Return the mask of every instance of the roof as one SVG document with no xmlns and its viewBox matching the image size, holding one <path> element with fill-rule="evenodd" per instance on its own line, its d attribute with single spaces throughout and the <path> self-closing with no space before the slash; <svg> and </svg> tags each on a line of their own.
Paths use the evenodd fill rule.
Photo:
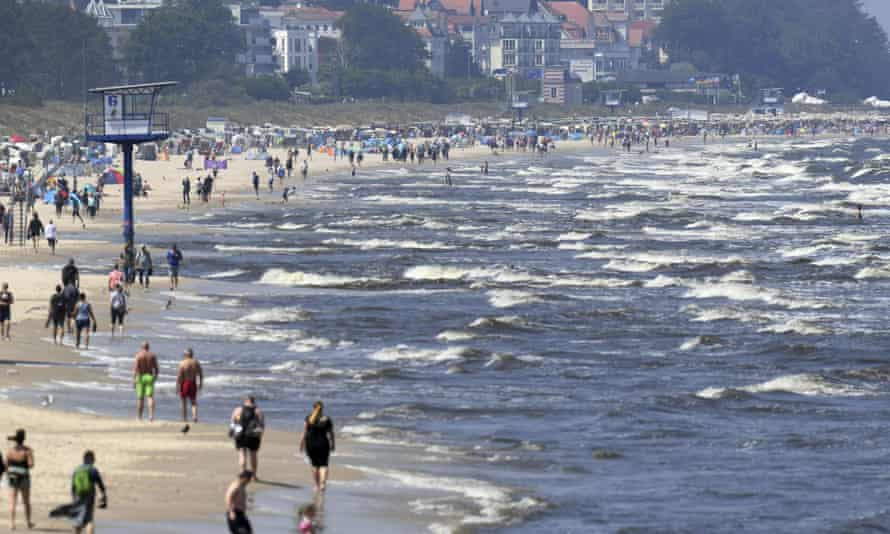
<svg viewBox="0 0 890 534">
<path fill-rule="evenodd" d="M 179 82 L 173 81 L 164 81 L 166 82 L 161 82 L 137 84 L 105 87 L 101 88 L 92 88 L 87 91 L 91 93 L 97 93 L 120 92 L 134 94 L 146 94 L 150 93 L 152 89 L 167 87 L 178 85 Z"/>
<path fill-rule="evenodd" d="M 566 21 L 576 26 L 586 30 L 591 24 L 592 13 L 583 6 L 574 1 L 556 1 L 545 4 L 554 15 L 560 15 L 564 16 Z"/>
<path fill-rule="evenodd" d="M 486 0 L 485 6 L 489 14 L 507 13 L 524 14 L 528 12 L 530 5 L 530 0 Z"/>
<path fill-rule="evenodd" d="M 301 19 L 299 20 L 325 21 L 338 20 L 345 13 L 341 11 L 335 11 L 329 10 L 323 7 L 300 7 L 287 10 L 287 16 Z"/>
<path fill-rule="evenodd" d="M 628 34 L 628 44 L 633 47 L 638 47 L 642 45 L 644 41 L 649 39 L 657 26 L 657 24 L 651 21 L 636 21 L 631 23 Z"/>
</svg>

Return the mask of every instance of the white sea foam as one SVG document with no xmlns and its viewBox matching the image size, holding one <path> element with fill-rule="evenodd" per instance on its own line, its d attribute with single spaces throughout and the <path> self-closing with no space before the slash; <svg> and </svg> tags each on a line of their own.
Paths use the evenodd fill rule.
<svg viewBox="0 0 890 534">
<path fill-rule="evenodd" d="M 206 275 L 205 278 L 211 279 L 228 278 L 236 277 L 241 275 L 246 274 L 247 271 L 236 269 L 235 270 L 225 271 Z"/>
<path fill-rule="evenodd" d="M 280 230 L 299 230 L 304 229 L 309 226 L 305 224 L 289 223 L 285 223 L 275 227 Z"/>
<path fill-rule="evenodd" d="M 879 267 L 865 267 L 858 271 L 854 276 L 854 278 L 859 280 L 885 278 L 890 278 L 890 266 L 881 266 Z"/>
<path fill-rule="evenodd" d="M 383 249 L 391 248 L 394 249 L 437 250 L 449 250 L 455 248 L 440 242 L 432 242 L 424 243 L 408 240 L 401 241 L 397 240 L 377 239 L 330 239 L 322 242 L 327 245 L 334 245 L 355 247 L 362 250 Z"/>
<path fill-rule="evenodd" d="M 561 234 L 557 237 L 557 241 L 582 241 L 590 238 L 593 235 L 589 233 L 569 232 Z"/>
<path fill-rule="evenodd" d="M 793 318 L 785 322 L 773 324 L 760 329 L 759 332 L 764 333 L 787 334 L 814 335 L 823 335 L 829 332 L 825 329 L 817 326 L 806 320 L 797 318 Z"/>
<path fill-rule="evenodd" d="M 251 323 L 286 323 L 309 320 L 311 317 L 311 313 L 298 308 L 273 308 L 258 310 L 244 316 L 239 320 Z"/>
<path fill-rule="evenodd" d="M 472 353 L 472 350 L 467 347 L 462 346 L 450 347 L 444 350 L 426 349 L 422 349 L 406 345 L 397 345 L 397 346 L 379 350 L 371 354 L 369 358 L 376 361 L 386 362 L 407 361 L 437 363 L 462 360 Z"/>
<path fill-rule="evenodd" d="M 467 341 L 475 338 L 476 336 L 471 333 L 463 331 L 450 330 L 446 330 L 438 334 L 436 337 L 437 340 L 445 342 L 450 342 Z"/>
<path fill-rule="evenodd" d="M 541 301 L 533 294 L 528 292 L 515 290 L 498 289 L 490 291 L 486 294 L 489 296 L 489 302 L 493 307 L 502 308 L 506 308 L 534 303 Z"/>
<path fill-rule="evenodd" d="M 378 279 L 358 277 L 359 278 L 336 275 L 330 275 L 310 273 L 298 271 L 288 271 L 281 269 L 270 269 L 260 278 L 259 283 L 266 284 L 285 286 L 322 287 L 340 287 L 383 282 Z"/>
<path fill-rule="evenodd" d="M 754 394 L 763 393 L 788 393 L 806 396 L 853 397 L 872 395 L 873 391 L 827 380 L 819 375 L 807 374 L 797 374 L 795 375 L 784 375 L 768 381 L 738 388 L 725 388 L 709 387 L 698 392 L 697 396 L 708 399 L 717 399 L 725 396 L 735 390 Z"/>
<path fill-rule="evenodd" d="M 298 353 L 303 353 L 312 352 L 318 350 L 326 349 L 332 346 L 332 343 L 329 339 L 317 337 L 300 338 L 292 343 L 288 346 L 288 351 Z"/>
</svg>

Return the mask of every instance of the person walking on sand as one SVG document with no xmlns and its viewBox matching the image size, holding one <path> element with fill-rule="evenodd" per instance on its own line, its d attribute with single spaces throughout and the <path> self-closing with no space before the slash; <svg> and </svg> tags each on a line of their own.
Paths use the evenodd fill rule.
<svg viewBox="0 0 890 534">
<path fill-rule="evenodd" d="M 47 319 L 44 328 L 48 328 L 52 322 L 53 328 L 53 338 L 54 344 L 62 344 L 65 332 L 65 323 L 67 315 L 67 304 L 63 292 L 62 285 L 57 285 L 55 293 L 51 297 L 49 303 L 49 309 Z"/>
<path fill-rule="evenodd" d="M 13 244 L 14 238 L 14 214 L 12 208 L 8 208 L 3 215 L 2 224 L 3 222 L 4 244 L 9 244 L 9 245 Z"/>
<path fill-rule="evenodd" d="M 107 508 L 107 492 L 99 471 L 95 466 L 95 454 L 89 450 L 84 453 L 83 462 L 73 473 L 71 490 L 73 499 L 80 513 L 74 519 L 75 534 L 93 534 L 95 530 L 95 523 L 94 516 L 96 505 L 96 488 L 102 492 L 98 507 L 102 509 Z"/>
<path fill-rule="evenodd" d="M 9 283 L 3 283 L 0 293 L 0 338 L 7 340 L 11 340 L 10 334 L 11 324 L 11 316 L 12 306 L 15 302 L 14 295 L 9 289 Z"/>
<path fill-rule="evenodd" d="M 143 419 L 143 414 L 145 399 L 148 398 L 148 416 L 150 422 L 154 420 L 154 389 L 156 380 L 159 374 L 159 367 L 156 355 L 149 350 L 150 346 L 148 342 L 144 341 L 141 346 L 141 350 L 136 354 L 135 359 L 132 376 L 133 382 L 137 395 L 137 412 L 139 421 Z"/>
<path fill-rule="evenodd" d="M 31 511 L 30 490 L 31 484 L 30 471 L 34 466 L 34 458 L 33 451 L 25 445 L 26 433 L 24 429 L 18 429 L 13 436 L 7 437 L 8 441 L 15 442 L 13 446 L 7 450 L 6 456 L 7 464 L 7 480 L 10 491 L 9 508 L 9 530 L 16 530 L 15 519 L 18 495 L 21 495 L 28 529 L 32 529 L 34 525 L 31 521 Z"/>
<path fill-rule="evenodd" d="M 188 422 L 187 415 L 187 402 L 191 401 L 192 423 L 198 423 L 198 410 L 197 397 L 198 393 L 203 387 L 203 371 L 201 365 L 194 357 L 194 352 L 192 348 L 187 348 L 184 353 L 183 358 L 178 368 L 176 388 L 181 400 L 182 416 L 183 422 Z M 187 431 L 188 425 L 183 430 Z"/>
<path fill-rule="evenodd" d="M 300 451 L 305 453 L 309 459 L 312 470 L 316 491 L 325 491 L 328 476 L 329 460 L 330 455 L 335 449 L 335 438 L 332 420 L 323 413 L 324 407 L 322 401 L 317 401 L 313 406 L 311 414 L 306 418 L 299 446 Z"/>
<path fill-rule="evenodd" d="M 183 255 L 174 243 L 168 251 L 166 256 L 169 269 L 170 287 L 170 291 L 174 291 L 178 288 L 179 278 L 179 272 L 181 263 L 183 260 Z"/>
<path fill-rule="evenodd" d="M 82 202 L 81 202 L 80 198 L 75 195 L 71 195 L 72 217 L 72 223 L 74 224 L 77 218 L 79 219 L 82 225 L 82 229 L 86 228 L 85 222 L 82 216 L 80 211 Z"/>
<path fill-rule="evenodd" d="M 79 296 L 80 301 L 76 308 L 75 323 L 75 347 L 79 349 L 82 335 L 84 339 L 84 348 L 89 349 L 90 329 L 94 332 L 97 330 L 97 322 L 91 304 L 88 303 L 86 293 L 81 292 Z"/>
<path fill-rule="evenodd" d="M 107 288 L 109 292 L 114 291 L 116 287 L 120 286 L 124 280 L 124 273 L 120 269 L 119 263 L 115 261 L 112 271 L 109 273 L 107 283 Z"/>
<path fill-rule="evenodd" d="M 182 195 L 183 207 L 190 210 L 190 196 L 191 184 L 190 180 L 187 175 L 182 181 Z"/>
<path fill-rule="evenodd" d="M 40 221 L 38 213 L 35 211 L 28 227 L 28 238 L 32 240 L 34 252 L 37 253 L 39 248 L 39 243 L 40 237 L 44 235 L 44 227 L 41 221 Z"/>
<path fill-rule="evenodd" d="M 115 338 L 115 328 L 117 325 L 121 338 L 124 333 L 124 323 L 127 312 L 127 301 L 125 293 L 119 282 L 112 292 L 110 298 L 111 336 Z"/>
<path fill-rule="evenodd" d="M 246 514 L 247 506 L 247 487 L 256 475 L 248 470 L 243 470 L 238 476 L 238 478 L 231 483 L 226 493 L 225 500 L 227 525 L 231 534 L 252 534 L 253 530 Z"/>
<path fill-rule="evenodd" d="M 74 258 L 70 258 L 67 265 L 62 269 L 61 274 L 62 284 L 65 285 L 73 284 L 77 288 L 79 288 L 79 271 L 75 264 Z"/>
<path fill-rule="evenodd" d="M 254 171 L 252 174 L 252 184 L 256 197 L 256 199 L 259 199 L 259 192 L 260 180 L 258 174 Z"/>
<path fill-rule="evenodd" d="M 150 286 L 150 278 L 153 273 L 153 265 L 151 255 L 146 245 L 142 244 L 136 257 L 136 270 L 140 287 L 147 290 Z"/>
<path fill-rule="evenodd" d="M 45 235 L 52 255 L 55 255 L 55 251 L 57 242 L 57 227 L 54 223 L 53 220 L 49 220 L 49 222 L 45 229 Z"/>
<path fill-rule="evenodd" d="M 258 470 L 258 451 L 260 447 L 265 424 L 263 412 L 257 406 L 255 397 L 251 395 L 245 399 L 244 403 L 233 411 L 231 419 L 231 434 L 235 442 L 235 447 L 239 454 L 239 465 L 242 470 L 247 469 L 248 463 L 255 477 Z"/>
</svg>

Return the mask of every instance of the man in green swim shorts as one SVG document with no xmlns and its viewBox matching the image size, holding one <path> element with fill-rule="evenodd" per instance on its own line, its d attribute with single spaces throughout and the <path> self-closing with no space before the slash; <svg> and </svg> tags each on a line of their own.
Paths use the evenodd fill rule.
<svg viewBox="0 0 890 534">
<path fill-rule="evenodd" d="M 135 362 L 133 370 L 133 382 L 137 395 L 137 404 L 138 418 L 142 421 L 144 406 L 144 399 L 148 397 L 148 411 L 149 421 L 153 421 L 154 417 L 154 390 L 155 382 L 159 374 L 159 367 L 156 355 L 149 350 L 149 343 L 144 341 L 139 352 L 135 355 Z"/>
</svg>

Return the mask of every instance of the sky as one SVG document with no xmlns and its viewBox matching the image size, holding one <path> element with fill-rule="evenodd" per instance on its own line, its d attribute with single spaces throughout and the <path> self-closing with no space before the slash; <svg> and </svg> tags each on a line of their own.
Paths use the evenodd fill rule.
<svg viewBox="0 0 890 534">
<path fill-rule="evenodd" d="M 864 0 L 863 3 L 866 11 L 878 18 L 887 32 L 890 33 L 890 0 Z"/>
</svg>

